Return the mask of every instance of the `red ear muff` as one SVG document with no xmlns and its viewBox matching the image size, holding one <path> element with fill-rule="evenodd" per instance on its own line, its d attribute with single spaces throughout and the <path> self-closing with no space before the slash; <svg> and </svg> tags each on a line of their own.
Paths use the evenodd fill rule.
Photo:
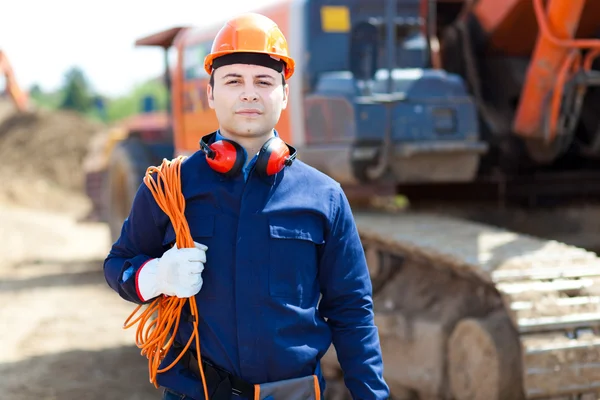
<svg viewBox="0 0 600 400">
<path fill-rule="evenodd" d="M 278 137 L 271 137 L 262 147 L 258 155 L 256 166 L 256 172 L 262 176 L 269 176 L 277 174 L 286 166 L 291 165 L 296 157 L 296 149 L 286 143 Z"/>
<path fill-rule="evenodd" d="M 207 162 L 212 169 L 229 177 L 238 175 L 241 171 L 245 163 L 245 153 L 242 147 L 235 142 L 227 139 L 223 139 L 215 142 L 210 145 L 207 144 L 208 138 L 213 134 L 209 134 L 201 138 L 200 145 L 201 149 L 206 155 Z"/>
</svg>

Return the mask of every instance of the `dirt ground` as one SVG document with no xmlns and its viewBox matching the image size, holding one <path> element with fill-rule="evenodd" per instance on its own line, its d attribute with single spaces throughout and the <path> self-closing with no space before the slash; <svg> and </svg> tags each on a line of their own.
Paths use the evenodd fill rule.
<svg viewBox="0 0 600 400">
<path fill-rule="evenodd" d="M 106 285 L 102 271 L 102 261 L 110 245 L 106 227 L 98 224 L 77 223 L 76 215 L 14 207 L 5 205 L 0 205 L 0 252 L 3 256 L 0 260 L 0 341 L 2 348 L 0 355 L 0 398 L 10 400 L 50 399 L 55 400 L 80 399 L 93 400 L 128 399 L 132 400 L 160 398 L 158 390 L 148 381 L 146 358 L 142 357 L 134 343 L 135 330 L 122 330 L 123 323 L 135 306 L 124 301 Z"/>
<path fill-rule="evenodd" d="M 0 345 L 0 399 L 7 400 L 124 400 L 160 399 L 160 392 L 148 380 L 147 360 L 135 345 L 135 328 L 124 330 L 123 323 L 136 306 L 121 299 L 105 282 L 102 270 L 103 260 L 110 247 L 108 228 L 102 224 L 78 222 L 90 206 L 81 193 L 82 175 L 79 163 L 89 136 L 97 127 L 66 113 L 60 116 L 40 115 L 21 116 L 0 121 L 0 152 L 3 183 L 0 187 Z"/>
</svg>

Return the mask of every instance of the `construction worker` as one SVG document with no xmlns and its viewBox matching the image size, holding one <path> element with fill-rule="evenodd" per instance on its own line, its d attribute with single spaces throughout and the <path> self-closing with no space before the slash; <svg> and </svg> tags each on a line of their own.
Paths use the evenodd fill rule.
<svg viewBox="0 0 600 400">
<path fill-rule="evenodd" d="M 113 245 L 104 265 L 107 282 L 124 299 L 139 304 L 148 303 L 161 294 L 182 297 L 195 296 L 200 316 L 199 326 L 204 371 L 210 399 L 255 399 L 251 385 L 261 384 L 261 399 L 316 399 L 327 386 L 320 369 L 320 359 L 333 343 L 344 374 L 345 383 L 354 399 L 389 399 L 389 390 L 383 378 L 383 365 L 377 328 L 374 323 L 371 282 L 362 246 L 346 196 L 337 182 L 295 158 L 295 149 L 280 139 L 274 128 L 287 104 L 289 89 L 287 82 L 294 72 L 294 61 L 289 55 L 286 39 L 275 23 L 262 15 L 249 13 L 228 21 L 219 32 L 205 61 L 205 68 L 210 77 L 207 94 L 210 107 L 214 109 L 219 122 L 219 130 L 202 137 L 199 150 L 181 164 L 181 189 L 186 200 L 185 215 L 196 247 L 179 249 L 174 245 L 176 232 L 146 186 L 141 184 L 119 238 Z M 163 399 L 205 399 L 194 350 L 189 350 L 176 366 L 158 375 L 157 381 L 164 389 Z M 186 344 L 193 328 L 190 314 L 184 314 L 175 337 L 175 343 Z M 182 351 L 182 345 L 172 347 L 161 365 L 171 364 Z"/>
</svg>

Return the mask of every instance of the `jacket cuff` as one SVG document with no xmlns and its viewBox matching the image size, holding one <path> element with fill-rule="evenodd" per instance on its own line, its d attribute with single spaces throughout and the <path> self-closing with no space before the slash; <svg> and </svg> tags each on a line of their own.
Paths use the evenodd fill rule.
<svg viewBox="0 0 600 400">
<path fill-rule="evenodd" d="M 122 297 L 137 304 L 143 304 L 149 302 L 139 297 L 137 285 L 137 276 L 140 269 L 152 259 L 151 257 L 144 255 L 139 255 L 126 261 L 123 267 L 120 279 L 119 292 Z"/>
<path fill-rule="evenodd" d="M 140 281 L 139 279 L 140 273 L 147 264 L 152 261 L 156 259 L 152 258 L 144 262 L 139 268 L 136 272 L 135 277 L 135 283 L 136 293 L 139 299 L 144 303 L 148 301 L 150 299 L 145 299 L 143 295 L 143 290 L 140 290 Z"/>
</svg>

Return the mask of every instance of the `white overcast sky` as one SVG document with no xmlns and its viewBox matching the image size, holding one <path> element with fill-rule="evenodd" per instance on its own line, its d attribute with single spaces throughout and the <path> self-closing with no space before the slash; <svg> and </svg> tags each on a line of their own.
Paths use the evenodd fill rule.
<svg viewBox="0 0 600 400">
<path fill-rule="evenodd" d="M 134 42 L 137 38 L 178 25 L 210 26 L 238 13 L 254 10 L 278 0 L 116 0 L 85 1 L 64 0 L 0 0 L 0 47 L 9 57 L 19 83 L 26 91 L 35 83 L 39 83 L 43 89 L 52 90 L 61 85 L 66 70 L 73 65 L 82 67 L 94 87 L 103 94 L 117 95 L 128 91 L 134 84 L 163 72 L 163 50 L 156 48 L 134 48 Z"/>
</svg>

